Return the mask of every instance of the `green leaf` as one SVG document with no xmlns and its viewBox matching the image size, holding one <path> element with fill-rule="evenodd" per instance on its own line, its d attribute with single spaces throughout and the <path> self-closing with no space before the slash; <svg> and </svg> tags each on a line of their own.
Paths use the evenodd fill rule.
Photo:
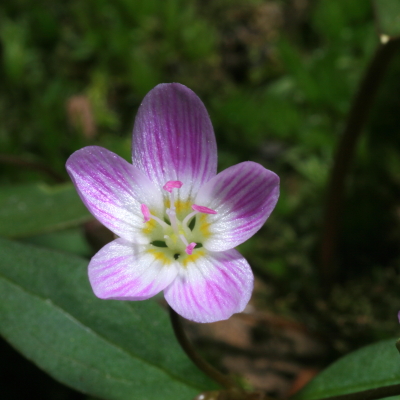
<svg viewBox="0 0 400 400">
<path fill-rule="evenodd" d="M 204 390 L 214 389 L 215 385 L 192 365 L 175 340 L 166 312 L 153 301 L 136 302 L 110 301 L 97 299 L 93 294 L 87 279 L 87 262 L 75 256 L 70 256 L 6 240 L 0 238 L 0 333 L 19 351 L 56 379 L 80 391 L 102 399 L 123 400 L 135 399 L 152 400 L 188 400 Z"/>
<path fill-rule="evenodd" d="M 397 350 L 395 346 L 397 340 L 391 339 L 373 344 L 346 355 L 330 366 L 309 383 L 306 387 L 297 394 L 293 399 L 300 400 L 310 400 L 351 393 L 396 384 L 400 384 L 400 358 Z"/>
<path fill-rule="evenodd" d="M 47 248 L 71 253 L 85 257 L 89 257 L 94 253 L 86 239 L 83 231 L 80 227 L 76 227 L 60 231 L 42 234 L 22 239 L 21 242 L 32 244 Z"/>
<path fill-rule="evenodd" d="M 17 238 L 26 237 L 59 229 L 75 226 L 91 218 L 90 214 L 80 199 L 75 189 L 72 184 L 65 184 L 51 187 L 44 184 L 25 184 L 23 185 L 2 187 L 0 191 L 0 236 L 11 238 Z"/>
<path fill-rule="evenodd" d="M 399 0 L 374 0 L 375 12 L 379 31 L 381 35 L 385 35 L 391 37 L 400 36 L 400 4 Z"/>
</svg>

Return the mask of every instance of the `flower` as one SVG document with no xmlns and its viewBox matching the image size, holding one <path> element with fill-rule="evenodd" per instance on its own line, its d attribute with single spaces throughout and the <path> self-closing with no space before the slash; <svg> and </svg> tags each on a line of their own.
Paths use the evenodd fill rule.
<svg viewBox="0 0 400 400">
<path fill-rule="evenodd" d="M 234 313 L 243 311 L 249 300 L 253 289 L 253 274 L 247 261 L 234 247 L 244 242 L 260 229 L 274 208 L 279 195 L 279 177 L 255 162 L 243 162 L 227 169 L 217 175 L 217 150 L 212 124 L 203 103 L 191 90 L 180 84 L 159 84 L 146 95 L 139 109 L 134 125 L 132 151 L 133 165 L 106 149 L 96 146 L 86 147 L 73 153 L 67 161 L 66 167 L 82 200 L 92 214 L 118 237 L 99 251 L 91 260 L 88 268 L 89 280 L 96 296 L 103 299 L 132 300 L 148 299 L 162 291 L 168 304 L 183 317 L 198 322 L 212 322 L 229 318 Z"/>
</svg>

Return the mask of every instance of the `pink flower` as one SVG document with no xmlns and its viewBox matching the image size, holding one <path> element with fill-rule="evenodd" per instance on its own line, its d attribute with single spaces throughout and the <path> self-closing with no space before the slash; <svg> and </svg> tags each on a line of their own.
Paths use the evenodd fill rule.
<svg viewBox="0 0 400 400">
<path fill-rule="evenodd" d="M 95 146 L 86 147 L 71 155 L 66 166 L 82 200 L 93 215 L 119 237 L 101 249 L 91 260 L 89 266 L 89 279 L 96 296 L 103 299 L 132 300 L 148 299 L 163 290 L 166 301 L 178 313 L 188 319 L 199 322 L 212 322 L 229 318 L 234 313 L 243 311 L 249 300 L 253 289 L 253 274 L 247 261 L 234 247 L 244 242 L 260 229 L 274 208 L 279 195 L 279 177 L 255 162 L 244 162 L 227 169 L 217 175 L 217 149 L 212 125 L 202 101 L 187 87 L 174 83 L 158 85 L 146 95 L 136 117 L 133 134 L 132 157 L 133 165 L 106 149 Z"/>
</svg>

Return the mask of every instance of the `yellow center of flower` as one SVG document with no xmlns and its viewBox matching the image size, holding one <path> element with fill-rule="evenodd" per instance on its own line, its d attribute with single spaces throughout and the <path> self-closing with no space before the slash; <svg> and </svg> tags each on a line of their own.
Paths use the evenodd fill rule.
<svg viewBox="0 0 400 400">
<path fill-rule="evenodd" d="M 216 211 L 200 205 L 192 204 L 190 213 L 185 216 L 182 221 L 178 218 L 177 213 L 181 214 L 189 209 L 187 202 L 175 201 L 173 190 L 181 187 L 183 183 L 179 181 L 168 181 L 163 187 L 169 194 L 169 198 L 166 203 L 167 207 L 165 212 L 164 221 L 151 213 L 148 207 L 144 204 L 141 205 L 141 210 L 144 217 L 144 224 L 145 222 L 144 232 L 149 233 L 154 230 L 157 224 L 163 229 L 163 240 L 152 241 L 152 245 L 160 247 L 167 247 L 172 251 L 175 259 L 178 259 L 182 255 L 186 256 L 183 261 L 183 264 L 193 261 L 198 258 L 201 254 L 193 254 L 194 249 L 197 249 L 203 245 L 197 241 L 193 229 L 192 223 L 196 223 L 194 219 L 197 214 L 201 212 L 201 224 L 199 229 L 200 235 L 204 237 L 209 235 L 209 224 L 206 220 L 206 214 L 216 214 Z"/>
</svg>

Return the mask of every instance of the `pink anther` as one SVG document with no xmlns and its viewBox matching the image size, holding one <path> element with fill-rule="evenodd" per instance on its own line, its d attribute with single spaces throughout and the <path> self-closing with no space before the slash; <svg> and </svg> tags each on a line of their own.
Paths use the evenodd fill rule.
<svg viewBox="0 0 400 400">
<path fill-rule="evenodd" d="M 191 255 L 193 251 L 194 247 L 195 249 L 196 244 L 197 243 L 193 242 L 191 243 L 186 247 L 185 252 L 189 255 Z"/>
<path fill-rule="evenodd" d="M 168 181 L 163 187 L 163 189 L 171 193 L 173 188 L 178 188 L 178 189 L 182 187 L 183 183 L 180 181 Z"/>
<path fill-rule="evenodd" d="M 148 222 L 150 219 L 150 215 L 151 215 L 148 207 L 144 204 L 142 204 L 141 207 L 141 211 L 144 217 L 144 222 Z"/>
<path fill-rule="evenodd" d="M 193 204 L 192 207 L 192 209 L 201 213 L 210 214 L 217 214 L 217 211 L 216 211 L 204 206 L 201 206 Z"/>
</svg>

